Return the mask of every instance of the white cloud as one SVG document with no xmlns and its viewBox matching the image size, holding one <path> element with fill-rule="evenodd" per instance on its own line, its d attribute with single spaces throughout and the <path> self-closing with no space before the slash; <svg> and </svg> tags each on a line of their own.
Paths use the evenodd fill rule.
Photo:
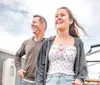
<svg viewBox="0 0 100 85">
<path fill-rule="evenodd" d="M 32 15 L 28 10 L 27 8 L 26 10 L 24 6 L 23 8 L 20 6 L 18 6 L 22 8 L 19 8 L 21 10 L 14 11 L 16 10 L 12 10 L 14 9 L 9 7 L 7 9 L 7 7 L 5 4 L 3 8 L 1 9 L 4 9 L 0 11 L 1 12 L 0 15 L 0 27 L 1 29 L 0 30 L 9 32 L 13 35 L 20 35 L 27 31 L 28 35 L 30 33 L 30 29 L 29 31 L 30 28 L 31 30 L 30 25 L 32 19 Z M 28 13 L 25 13 L 26 12 Z"/>
<path fill-rule="evenodd" d="M 4 3 L 6 5 L 12 5 L 16 3 L 17 4 L 22 3 L 24 0 L 19 1 L 21 0 L 0 0 L 0 3 Z"/>
<path fill-rule="evenodd" d="M 28 8 L 21 4 L 20 0 L 3 0 L 1 1 L 0 2 L 1 4 L 0 5 L 3 5 L 2 9 L 4 10 L 0 10 L 0 48 L 2 48 L 12 52 L 16 52 L 22 43 L 23 40 L 24 42 L 25 38 L 29 37 L 28 36 L 30 37 L 32 35 L 30 26 L 31 20 L 31 15 L 32 17 L 31 12 L 30 14 Z M 27 12 L 27 14 L 24 13 Z"/>
<path fill-rule="evenodd" d="M 53 1 L 53 0 L 52 1 L 42 0 L 43 1 L 37 0 L 26 0 L 21 2 L 20 0 L 1 0 L 0 2 L 2 2 L 7 5 L 7 4 L 13 6 L 11 5 L 15 5 L 17 9 L 22 10 L 28 10 L 34 14 L 39 14 L 43 16 L 47 19 L 48 24 L 48 28 L 46 32 L 46 36 L 50 36 L 55 34 L 56 30 L 55 31 L 54 19 L 55 13 L 58 7 L 59 8 L 61 6 L 66 6 L 72 10 L 72 11 L 76 16 L 76 17 L 79 21 L 85 28 L 89 35 L 89 38 L 86 38 L 82 37 L 84 41 L 85 42 L 86 42 L 85 46 L 88 51 L 89 46 L 92 44 L 96 43 L 97 41 L 99 44 L 99 38 L 95 37 L 100 35 L 99 34 L 100 29 L 98 29 L 99 27 L 99 19 L 98 17 L 100 16 L 94 16 L 95 13 L 93 13 L 95 7 L 96 7 L 98 8 L 100 5 L 99 3 L 97 7 L 97 5 L 97 3 L 93 3 L 93 1 L 79 0 L 74 0 L 76 1 L 70 0 L 71 1 L 67 0 L 57 0 Z M 25 30 L 24 31 L 28 29 L 29 24 L 26 23 L 30 22 L 31 18 L 31 16 L 30 19 L 30 20 L 21 14 L 16 12 L 17 13 L 11 12 L 7 12 L 7 11 L 6 9 L 5 13 L 8 14 L 8 18 L 13 17 L 17 24 L 15 25 L 15 22 L 11 21 L 13 22 L 10 21 L 11 26 L 13 26 L 13 23 L 15 27 L 16 25 L 17 26 L 19 22 L 20 28 L 20 32 L 22 28 L 23 29 L 21 26 L 23 23 L 25 28 Z M 8 20 L 8 22 L 4 23 L 1 22 L 4 27 L 3 30 L 6 29 L 12 29 L 7 27 L 9 22 Z M 14 4 L 18 3 L 21 5 L 16 5 Z M 98 34 L 94 35 L 94 32 Z M 16 30 L 18 29 L 15 29 L 16 33 L 17 32 Z M 95 42 L 92 40 L 95 39 Z M 98 11 L 97 15 L 99 13 Z M 21 20 L 22 24 L 20 22 Z M 25 23 L 22 22 L 25 21 Z M 96 28 L 91 28 L 94 27 Z M 6 14 L 5 16 L 7 16 Z M 28 15 L 30 16 L 32 15 Z M 3 17 L 2 19 L 4 19 Z M 88 48 L 87 47 L 88 45 Z"/>
<path fill-rule="evenodd" d="M 72 11 L 76 16 L 76 17 L 79 21 L 85 28 L 89 35 L 89 38 L 86 38 L 82 37 L 84 42 L 86 43 L 85 46 L 86 49 L 88 50 L 88 49 L 90 45 L 95 43 L 99 43 L 99 38 L 96 37 L 99 36 L 99 30 L 100 32 L 99 25 L 99 19 L 98 17 L 100 16 L 95 16 L 94 13 L 95 15 L 94 11 L 96 7 L 97 9 L 100 5 L 99 3 L 97 7 L 97 3 L 93 3 L 93 1 L 79 0 L 74 0 L 76 1 L 70 0 L 71 1 L 67 0 L 68 1 L 64 0 L 57 0 L 53 1 L 53 0 L 52 1 L 42 0 L 43 1 L 37 0 L 27 0 L 23 1 L 23 0 L 22 1 L 18 0 L 1 0 L 0 2 L 2 2 L 7 5 L 7 4 L 12 6 L 14 5 L 17 7 L 14 8 L 17 8 L 19 10 L 28 10 L 34 14 L 39 14 L 43 16 L 47 19 L 48 24 L 48 28 L 46 32 L 46 36 L 50 36 L 55 34 L 56 31 L 54 23 L 54 19 L 55 13 L 58 7 L 59 8 L 61 6 L 66 6 L 72 10 Z M 12 27 L 14 23 L 14 26 L 17 27 L 18 23 L 19 23 L 20 27 L 20 33 L 24 23 L 25 30 L 24 31 L 28 29 L 29 30 L 31 29 L 27 26 L 29 26 L 29 22 L 32 22 L 30 21 L 32 17 L 30 17 L 30 19 L 26 18 L 26 16 L 23 16 L 23 14 L 11 12 L 7 12 L 7 10 L 5 11 L 6 15 L 4 16 L 7 16 L 9 20 L 11 20 L 10 17 L 15 20 L 15 22 L 12 19 L 12 23 L 11 21 L 0 23 L 2 24 L 1 26 L 3 27 L 4 26 L 3 30 L 6 29 L 10 29 L 12 28 L 8 28 L 8 22 Z M 5 20 L 5 19 L 1 17 L 0 19 Z M 16 28 L 15 29 L 15 32 L 17 32 L 16 30 L 18 29 Z M 17 6 L 16 3 L 20 4 Z M 99 12 L 96 11 L 98 15 Z M 33 15 L 29 15 L 27 16 L 31 16 Z M 22 24 L 20 22 L 21 20 Z M 22 22 L 25 21 L 25 23 Z M 16 26 L 15 24 L 16 23 L 17 23 Z M 95 39 L 95 41 L 92 40 Z M 97 33 L 96 35 L 94 34 Z M 8 17 L 7 15 L 8 13 Z M 89 3 L 90 2 L 92 3 Z M 95 28 L 92 28 L 93 27 Z M 87 47 L 88 45 L 88 48 Z"/>
<path fill-rule="evenodd" d="M 7 32 L 0 32 L 0 48 L 2 48 L 15 53 L 19 48 L 24 40 L 29 38 L 27 37 L 29 36 L 24 35 L 20 36 L 16 36 L 16 37 Z"/>
</svg>

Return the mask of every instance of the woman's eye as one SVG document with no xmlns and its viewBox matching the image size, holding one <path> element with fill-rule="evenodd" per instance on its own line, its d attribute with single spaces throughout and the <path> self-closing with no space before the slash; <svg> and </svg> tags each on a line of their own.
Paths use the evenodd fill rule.
<svg viewBox="0 0 100 85">
<path fill-rule="evenodd" d="M 64 14 L 61 13 L 61 14 L 55 16 L 55 18 L 61 17 L 66 15 Z"/>
<path fill-rule="evenodd" d="M 63 14 L 61 14 L 61 16 L 66 16 Z"/>
</svg>

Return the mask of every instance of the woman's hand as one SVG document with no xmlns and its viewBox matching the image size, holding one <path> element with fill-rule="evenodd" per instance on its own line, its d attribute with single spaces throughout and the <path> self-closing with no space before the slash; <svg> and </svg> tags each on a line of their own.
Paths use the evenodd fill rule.
<svg viewBox="0 0 100 85">
<path fill-rule="evenodd" d="M 77 79 L 76 78 L 74 82 L 73 80 L 73 85 L 82 85 L 82 82 L 79 80 Z"/>
</svg>

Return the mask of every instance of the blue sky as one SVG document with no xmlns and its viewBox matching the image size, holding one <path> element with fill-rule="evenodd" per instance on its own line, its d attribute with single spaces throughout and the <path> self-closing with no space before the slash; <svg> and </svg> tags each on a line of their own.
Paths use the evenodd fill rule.
<svg viewBox="0 0 100 85">
<path fill-rule="evenodd" d="M 8 50 L 15 53 L 18 49 L 24 40 L 29 38 L 33 36 L 31 30 L 31 26 L 32 16 L 35 14 L 39 14 L 43 16 L 47 19 L 48 24 L 48 28 L 45 34 L 46 37 L 54 35 L 56 32 L 54 22 L 55 13 L 58 7 L 59 8 L 61 6 L 66 6 L 71 9 L 74 14 L 76 18 L 79 22 L 85 29 L 87 32 L 89 36 L 90 37 L 85 37 L 83 33 L 79 30 L 80 31 L 82 40 L 84 41 L 85 51 L 86 52 L 88 51 L 90 46 L 93 44 L 100 44 L 100 10 L 100 1 L 98 0 L 53 0 L 49 1 L 45 0 L 40 1 L 38 0 L 0 0 L 0 48 Z"/>
</svg>

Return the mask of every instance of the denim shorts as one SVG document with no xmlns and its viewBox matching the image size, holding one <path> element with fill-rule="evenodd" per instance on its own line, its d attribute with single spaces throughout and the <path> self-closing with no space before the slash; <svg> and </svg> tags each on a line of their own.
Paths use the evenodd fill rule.
<svg viewBox="0 0 100 85">
<path fill-rule="evenodd" d="M 22 79 L 21 78 L 20 85 L 35 85 L 35 83 L 33 83 L 27 82 Z"/>
<path fill-rule="evenodd" d="M 72 81 L 76 80 L 74 78 L 74 76 L 60 73 L 57 74 L 47 74 L 46 84 L 44 85 L 73 85 Z"/>
</svg>

